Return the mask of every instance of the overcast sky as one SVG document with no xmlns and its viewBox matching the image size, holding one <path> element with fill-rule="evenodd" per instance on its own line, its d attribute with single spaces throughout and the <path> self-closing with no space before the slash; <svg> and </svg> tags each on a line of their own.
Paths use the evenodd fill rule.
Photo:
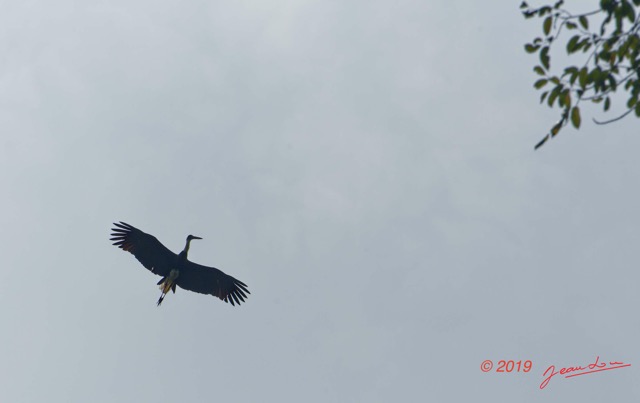
<svg viewBox="0 0 640 403">
<path fill-rule="evenodd" d="M 3 402 L 470 402 L 631 401 L 640 397 L 638 230 L 640 133 L 635 118 L 598 128 L 583 110 L 583 130 L 567 129 L 535 153 L 533 147 L 559 115 L 539 104 L 531 69 L 536 59 L 523 51 L 523 44 L 539 31 L 540 22 L 523 20 L 516 1 L 108 1 L 43 1 L 0 2 L 0 174 L 3 267 L 0 278 L 0 387 Z M 181 251 L 188 233 L 204 238 L 191 244 L 190 260 L 219 268 L 248 284 L 252 294 L 241 307 L 179 289 L 156 308 L 158 278 L 108 241 L 112 222 L 123 220 L 153 235 L 175 252 Z M 566 379 L 558 374 L 543 391 L 539 389 L 546 367 L 586 366 L 598 356 L 601 361 L 622 361 L 633 366 Z M 482 373 L 480 363 L 486 360 L 532 360 L 529 373 Z"/>
</svg>

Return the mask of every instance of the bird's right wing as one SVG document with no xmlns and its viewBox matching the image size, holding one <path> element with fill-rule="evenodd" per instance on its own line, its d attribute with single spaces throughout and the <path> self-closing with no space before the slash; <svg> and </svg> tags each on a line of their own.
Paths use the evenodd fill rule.
<svg viewBox="0 0 640 403">
<path fill-rule="evenodd" d="M 177 256 L 167 248 L 159 242 L 157 238 L 123 222 L 113 224 L 117 227 L 112 229 L 111 241 L 116 241 L 112 244 L 131 253 L 141 262 L 143 266 L 155 274 L 163 276 L 167 276 L 171 269 L 172 264 L 176 261 Z"/>
<path fill-rule="evenodd" d="M 250 293 L 245 283 L 213 267 L 203 266 L 187 260 L 184 262 L 178 277 L 175 283 L 181 288 L 199 293 L 212 295 L 232 305 L 240 305 L 247 297 Z"/>
</svg>

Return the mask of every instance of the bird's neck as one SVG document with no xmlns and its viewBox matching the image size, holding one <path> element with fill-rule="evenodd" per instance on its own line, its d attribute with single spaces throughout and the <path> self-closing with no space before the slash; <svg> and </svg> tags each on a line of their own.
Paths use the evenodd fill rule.
<svg viewBox="0 0 640 403">
<path fill-rule="evenodd" d="M 189 238 L 186 242 L 186 244 L 184 249 L 181 253 L 180 251 L 179 257 L 186 260 L 190 245 L 190 240 Z"/>
</svg>

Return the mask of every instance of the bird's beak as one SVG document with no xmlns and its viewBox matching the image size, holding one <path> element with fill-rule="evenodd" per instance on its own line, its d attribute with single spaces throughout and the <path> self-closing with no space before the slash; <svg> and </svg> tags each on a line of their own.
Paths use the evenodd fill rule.
<svg viewBox="0 0 640 403">
<path fill-rule="evenodd" d="M 203 238 L 195 236 L 191 237 L 194 239 L 198 239 L 199 240 L 203 239 Z"/>
</svg>

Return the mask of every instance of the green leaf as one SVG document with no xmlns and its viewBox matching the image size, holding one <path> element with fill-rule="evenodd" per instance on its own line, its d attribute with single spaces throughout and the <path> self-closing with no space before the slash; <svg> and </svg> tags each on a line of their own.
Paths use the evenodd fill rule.
<svg viewBox="0 0 640 403">
<path fill-rule="evenodd" d="M 571 54 L 578 50 L 578 48 L 576 45 L 580 39 L 580 35 L 574 35 L 568 42 L 566 48 L 567 49 L 567 53 Z"/>
<path fill-rule="evenodd" d="M 572 86 L 573 86 L 576 79 L 577 79 L 578 73 L 578 68 L 574 66 L 571 66 L 566 68 L 562 76 L 563 78 L 567 76 L 569 76 L 569 81 Z"/>
<path fill-rule="evenodd" d="M 624 89 L 628 91 L 629 89 L 635 85 L 635 80 L 629 80 L 625 83 L 624 88 Z"/>
<path fill-rule="evenodd" d="M 562 86 L 556 86 L 550 93 L 547 99 L 547 103 L 549 107 L 553 107 L 553 104 L 559 95 L 562 89 Z"/>
<path fill-rule="evenodd" d="M 640 102 L 636 104 L 635 109 L 635 115 L 638 117 L 640 117 Z"/>
<path fill-rule="evenodd" d="M 617 52 L 614 52 L 615 55 L 617 53 L 621 61 L 627 52 L 631 44 L 631 40 L 626 40 L 628 41 L 623 41 L 623 42 L 618 49 Z"/>
<path fill-rule="evenodd" d="M 617 81 L 614 76 L 615 75 L 610 74 L 607 76 L 607 80 L 612 91 L 615 92 L 617 89 Z"/>
<path fill-rule="evenodd" d="M 527 3 L 523 1 L 520 6 L 521 9 L 528 8 L 528 4 Z"/>
<path fill-rule="evenodd" d="M 548 82 L 548 80 L 543 78 L 538 80 L 534 83 L 534 88 L 539 89 L 545 86 Z"/>
<path fill-rule="evenodd" d="M 525 51 L 528 53 L 533 53 L 539 49 L 540 45 L 525 44 Z"/>
<path fill-rule="evenodd" d="M 545 74 L 545 72 L 543 68 L 539 66 L 535 66 L 533 70 L 539 75 L 544 76 Z"/>
<path fill-rule="evenodd" d="M 562 100 L 561 105 L 568 107 L 570 107 L 572 102 L 569 88 L 562 92 Z"/>
<path fill-rule="evenodd" d="M 544 46 L 540 52 L 539 57 L 541 62 L 543 66 L 546 70 L 549 70 L 550 66 L 550 57 L 548 56 L 549 48 L 548 46 Z"/>
<path fill-rule="evenodd" d="M 584 89 L 588 83 L 588 69 L 585 67 L 584 67 L 580 70 L 578 78 L 580 86 Z"/>
<path fill-rule="evenodd" d="M 549 91 L 546 91 L 542 93 L 540 99 L 540 103 L 544 102 L 545 99 L 549 93 Z"/>
<path fill-rule="evenodd" d="M 560 130 L 562 126 L 562 122 L 560 122 L 558 123 L 552 127 L 551 132 L 552 137 L 556 136 Z"/>
<path fill-rule="evenodd" d="M 605 99 L 603 109 L 605 112 L 609 110 L 610 106 L 610 98 L 607 96 Z"/>
<path fill-rule="evenodd" d="M 595 88 L 596 92 L 602 87 L 604 77 L 602 77 L 603 73 L 602 74 L 602 69 L 598 66 L 596 66 L 588 75 L 588 80 L 593 83 Z"/>
<path fill-rule="evenodd" d="M 577 24 L 576 24 L 572 22 L 566 22 L 566 24 L 565 25 L 568 30 L 572 30 L 577 28 Z"/>
<path fill-rule="evenodd" d="M 570 93 L 569 89 L 564 89 L 566 90 L 561 91 L 558 97 L 558 102 L 559 106 L 564 107 L 569 107 L 570 105 L 571 99 L 569 93 Z"/>
<path fill-rule="evenodd" d="M 540 147 L 549 139 L 549 135 L 547 134 L 542 140 L 538 142 L 534 148 L 534 150 L 536 150 Z"/>
<path fill-rule="evenodd" d="M 575 82 L 578 76 L 578 75 L 576 72 L 574 75 L 573 73 L 569 79 L 569 82 L 572 87 L 575 85 Z M 576 91 L 580 91 L 582 90 L 578 90 Z"/>
<path fill-rule="evenodd" d="M 583 15 L 579 17 L 579 21 L 581 26 L 586 30 L 588 30 L 588 19 Z"/>
<path fill-rule="evenodd" d="M 571 111 L 571 121 L 573 125 L 576 129 L 579 129 L 581 122 L 580 110 L 578 106 L 575 106 Z"/>
<path fill-rule="evenodd" d="M 599 53 L 597 53 L 595 54 L 598 60 L 609 61 L 611 58 L 611 54 L 609 51 L 605 50 L 604 50 Z"/>
<path fill-rule="evenodd" d="M 634 8 L 627 2 L 623 2 L 622 6 L 625 8 L 625 14 L 629 20 L 629 22 L 633 24 L 635 22 L 636 16 Z"/>
<path fill-rule="evenodd" d="M 549 6 L 543 6 L 537 10 L 538 16 L 540 16 L 540 17 L 551 12 L 552 10 L 553 9 Z"/>
<path fill-rule="evenodd" d="M 553 20 L 552 16 L 547 16 L 549 17 L 546 17 L 543 23 L 543 31 L 545 35 L 549 35 L 549 33 L 550 33 Z"/>
</svg>

